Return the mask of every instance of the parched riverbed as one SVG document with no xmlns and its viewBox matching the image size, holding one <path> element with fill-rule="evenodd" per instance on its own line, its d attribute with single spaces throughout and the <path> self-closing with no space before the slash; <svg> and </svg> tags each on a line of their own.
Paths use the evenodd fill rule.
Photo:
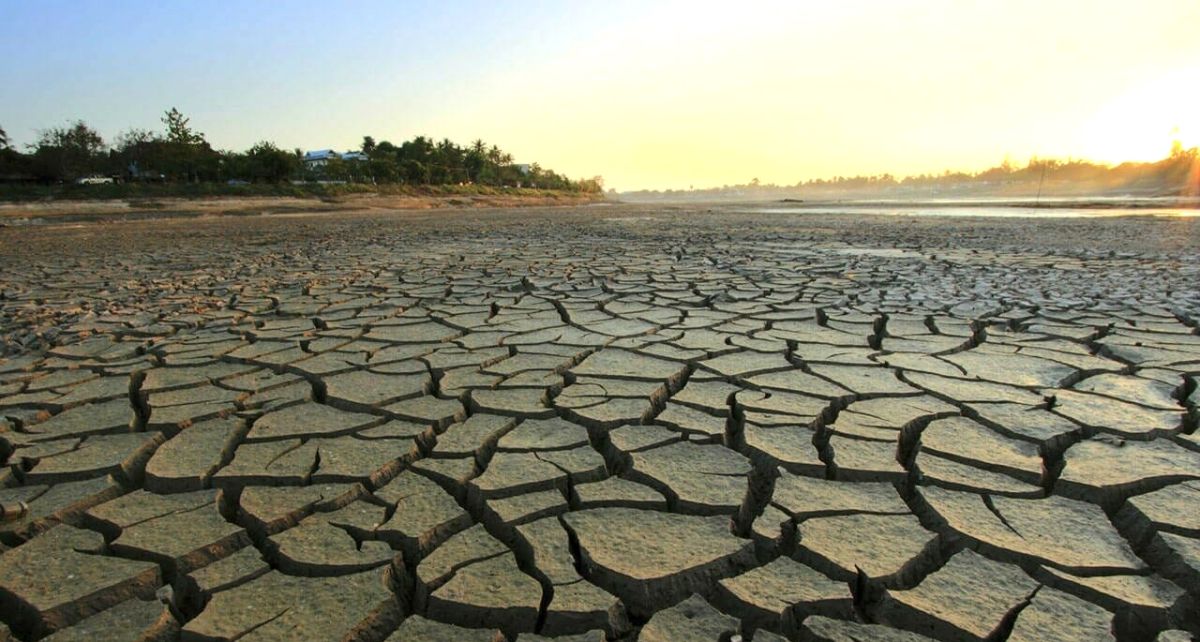
<svg viewBox="0 0 1200 642">
<path fill-rule="evenodd" d="M 275 215 L 0 228 L 0 638 L 64 640 L 724 640 L 735 634 L 746 640 L 1186 640 L 1200 629 L 1200 332 L 1200 218 L 949 218 L 754 211 L 744 207 L 595 205 L 567 208 Z"/>
</svg>

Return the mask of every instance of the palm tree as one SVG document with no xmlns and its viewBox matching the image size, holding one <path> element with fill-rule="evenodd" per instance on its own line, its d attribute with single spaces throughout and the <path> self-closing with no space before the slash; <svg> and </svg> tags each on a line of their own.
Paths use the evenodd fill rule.
<svg viewBox="0 0 1200 642">
<path fill-rule="evenodd" d="M 445 180 L 450 183 L 460 182 L 467 179 L 467 173 L 463 161 L 463 150 L 454 143 L 448 139 L 444 138 L 436 145 L 436 153 L 438 161 L 445 171 Z"/>
<path fill-rule="evenodd" d="M 1 126 L 0 128 L 0 149 L 5 149 L 9 147 L 9 141 L 8 136 L 5 131 Z"/>
</svg>

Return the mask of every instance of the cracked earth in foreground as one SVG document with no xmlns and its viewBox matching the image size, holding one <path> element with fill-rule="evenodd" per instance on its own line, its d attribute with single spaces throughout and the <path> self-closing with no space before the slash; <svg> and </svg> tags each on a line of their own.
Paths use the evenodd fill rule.
<svg viewBox="0 0 1200 642">
<path fill-rule="evenodd" d="M 1158 220 L 970 220 L 768 215 L 616 206 L 554 210 L 167 221 L 0 230 L 0 507 L 0 639 L 107 640 L 755 640 L 1187 640 L 1200 630 L 1200 391 L 1200 235 L 1195 222 Z"/>
</svg>

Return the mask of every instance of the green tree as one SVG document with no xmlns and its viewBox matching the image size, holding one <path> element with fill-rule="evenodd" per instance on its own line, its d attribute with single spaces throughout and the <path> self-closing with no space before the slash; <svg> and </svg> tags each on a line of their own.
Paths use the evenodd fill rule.
<svg viewBox="0 0 1200 642">
<path fill-rule="evenodd" d="M 475 183 L 479 183 L 483 177 L 485 169 L 487 165 L 487 148 L 485 143 L 480 139 L 476 139 L 471 145 L 464 158 L 464 167 L 469 181 Z"/>
<path fill-rule="evenodd" d="M 113 148 L 119 152 L 124 151 L 161 140 L 155 132 L 148 130 L 135 128 L 131 128 L 118 134 L 114 141 Z"/>
<path fill-rule="evenodd" d="M 412 184 L 426 185 L 431 183 L 431 174 L 428 165 L 416 160 L 406 159 L 401 162 L 401 170 L 406 182 Z"/>
<path fill-rule="evenodd" d="M 185 117 L 177 108 L 173 107 L 166 112 L 161 120 L 167 126 L 167 140 L 171 142 L 188 145 L 205 143 L 204 134 L 193 129 L 190 125 L 190 119 Z"/>
<path fill-rule="evenodd" d="M 372 178 L 378 183 L 394 183 L 400 179 L 400 169 L 393 157 L 382 156 L 384 157 L 372 157 L 369 162 L 369 172 Z"/>
<path fill-rule="evenodd" d="M 239 180 L 250 180 L 251 176 L 250 174 L 248 161 L 245 155 L 229 150 L 223 150 L 218 153 L 219 159 L 217 165 L 218 169 L 217 174 L 217 178 L 222 181 Z"/>
<path fill-rule="evenodd" d="M 375 150 L 377 146 L 374 138 L 368 135 L 363 137 L 361 147 L 361 151 L 370 156 Z"/>
<path fill-rule="evenodd" d="M 276 183 L 286 180 L 299 170 L 299 161 L 292 153 L 279 149 L 274 143 L 267 141 L 262 141 L 250 148 L 245 154 L 250 177 L 254 180 Z"/>
<path fill-rule="evenodd" d="M 351 164 L 344 161 L 336 155 L 328 159 L 320 169 L 320 177 L 325 180 L 336 181 L 347 181 L 351 179 Z"/>
<path fill-rule="evenodd" d="M 197 131 L 191 127 L 190 120 L 175 107 L 165 112 L 161 120 L 166 127 L 166 135 L 164 144 L 160 146 L 161 155 L 155 161 L 161 171 L 168 176 L 174 178 L 181 178 L 188 181 L 197 181 L 214 178 L 219 172 L 218 166 L 219 156 L 206 141 L 203 133 Z"/>
<path fill-rule="evenodd" d="M 8 138 L 6 132 L 0 127 L 0 176 L 21 179 L 33 178 L 37 175 L 34 166 L 34 159 L 28 155 L 22 154 L 16 149 L 12 147 L 11 142 Z"/>
<path fill-rule="evenodd" d="M 116 136 L 111 154 L 116 169 L 126 174 L 128 178 L 135 179 L 159 178 L 169 156 L 171 144 L 162 139 L 158 134 L 149 130 L 130 128 Z"/>
<path fill-rule="evenodd" d="M 436 145 L 436 161 L 440 167 L 441 173 L 439 182 L 446 184 L 455 184 L 464 182 L 468 180 L 467 172 L 464 164 L 465 156 L 463 149 L 448 139 L 443 139 Z"/>
<path fill-rule="evenodd" d="M 389 141 L 385 140 L 377 143 L 376 147 L 376 151 L 378 154 L 390 156 L 394 161 L 399 151 L 399 148 Z"/>
<path fill-rule="evenodd" d="M 39 131 L 38 141 L 33 145 L 38 174 L 44 179 L 57 180 L 71 180 L 100 171 L 104 165 L 106 148 L 102 136 L 81 120 L 67 127 L 59 127 Z"/>
</svg>

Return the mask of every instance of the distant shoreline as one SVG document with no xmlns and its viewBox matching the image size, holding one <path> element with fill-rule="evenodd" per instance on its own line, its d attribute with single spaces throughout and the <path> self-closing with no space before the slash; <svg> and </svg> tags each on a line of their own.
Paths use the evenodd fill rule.
<svg viewBox="0 0 1200 642">
<path fill-rule="evenodd" d="M 1046 209 L 1120 209 L 1177 208 L 1200 209 L 1200 197 L 1126 197 L 1086 196 L 1082 197 L 1044 197 L 1040 199 L 1012 198 L 914 199 L 789 199 L 761 202 L 802 209 L 810 207 L 846 206 L 879 207 L 896 206 L 930 208 L 957 207 L 1000 207 Z"/>
<path fill-rule="evenodd" d="M 359 191 L 340 195 L 258 195 L 166 196 L 157 198 L 131 197 L 48 199 L 5 202 L 0 198 L 0 227 L 78 223 L 102 223 L 141 220 L 349 213 L 366 211 L 507 208 L 585 205 L 604 201 L 603 195 L 551 190 L 488 189 L 474 191 L 412 190 L 400 194 L 395 190 L 368 192 Z"/>
<path fill-rule="evenodd" d="M 444 185 L 371 184 L 342 182 L 254 183 L 231 184 L 215 182 L 179 183 L 115 183 L 88 185 L 72 184 L 18 184 L 0 185 L 0 204 L 66 201 L 91 201 L 182 198 L 187 199 L 223 197 L 237 198 L 256 197 L 333 198 L 355 195 L 406 196 L 410 197 L 545 196 L 583 193 L 569 190 L 487 186 L 478 184 Z"/>
<path fill-rule="evenodd" d="M 883 198 L 876 197 L 812 198 L 725 198 L 673 196 L 654 198 L 640 198 L 619 194 L 615 197 L 618 202 L 641 205 L 710 205 L 714 206 L 747 205 L 796 209 L 801 210 L 834 207 L 856 207 L 873 208 L 878 207 L 935 208 L 982 207 L 1044 209 L 1152 209 L 1169 208 L 1200 209 L 1200 196 L 1116 196 L 1102 195 L 1026 197 L 988 197 L 970 196 L 959 198 Z"/>
</svg>

